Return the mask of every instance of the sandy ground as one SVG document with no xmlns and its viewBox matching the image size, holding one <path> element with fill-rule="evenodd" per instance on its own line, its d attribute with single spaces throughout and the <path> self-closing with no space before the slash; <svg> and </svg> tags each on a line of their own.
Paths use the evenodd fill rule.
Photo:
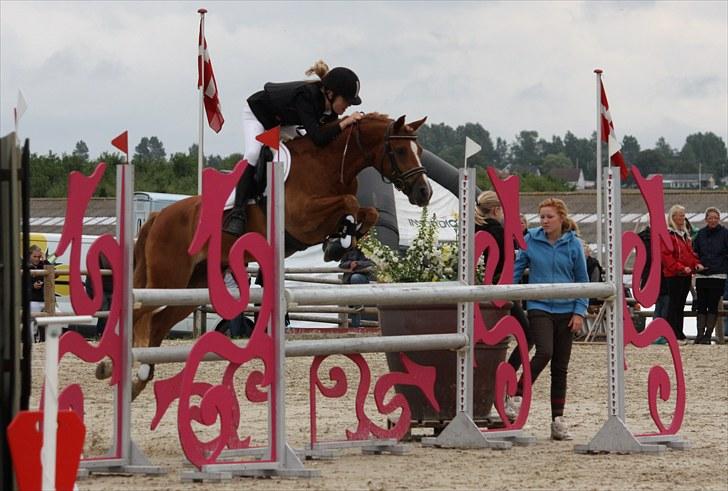
<svg viewBox="0 0 728 491">
<path fill-rule="evenodd" d="M 535 445 L 507 450 L 468 450 L 424 448 L 418 443 L 406 443 L 406 455 L 364 455 L 358 450 L 343 450 L 332 460 L 305 461 L 305 467 L 321 471 L 321 477 L 309 479 L 239 478 L 218 483 L 182 483 L 179 478 L 184 457 L 178 441 L 175 419 L 176 403 L 155 431 L 148 430 L 155 406 L 151 385 L 134 404 L 132 437 L 151 461 L 167 470 L 166 476 L 94 475 L 77 483 L 81 490 L 259 489 L 263 490 L 338 489 L 392 490 L 401 489 L 713 489 L 728 490 L 728 346 L 681 346 L 687 389 L 687 411 L 680 435 L 693 445 L 686 451 L 670 450 L 658 455 L 582 455 L 573 453 L 573 444 L 588 443 L 606 420 L 606 344 L 576 344 L 573 351 L 566 413 L 574 435 L 573 442 L 551 442 L 549 438 L 548 371 L 534 384 L 534 401 L 525 431 L 537 438 Z M 107 385 L 93 379 L 93 368 L 73 358 L 63 358 L 61 382 L 82 381 L 86 402 L 88 433 L 86 441 L 86 455 L 99 455 L 108 443 L 110 392 Z M 646 400 L 646 380 L 649 367 L 659 363 L 672 374 L 670 355 L 665 346 L 651 346 L 641 350 L 627 349 L 627 424 L 636 433 L 653 431 Z M 291 446 L 300 448 L 307 442 L 309 427 L 307 386 L 311 358 L 288 359 L 287 370 L 287 393 L 288 435 Z M 342 439 L 346 428 L 354 428 L 353 397 L 319 400 L 320 412 L 318 421 L 320 438 Z M 265 407 L 244 402 L 240 435 L 252 434 L 256 445 L 266 444 Z M 33 404 L 37 406 L 44 353 L 42 344 L 35 345 L 33 366 L 39 376 L 34 380 Z M 213 380 L 220 375 L 221 364 L 206 363 L 197 380 Z M 374 375 L 387 371 L 383 354 L 367 356 Z M 176 374 L 182 365 L 157 366 L 156 380 Z M 385 418 L 377 415 L 370 390 L 367 414 L 382 425 Z M 353 374 L 353 364 L 342 356 L 328 359 Z M 661 404 L 664 419 L 668 422 L 673 402 Z M 322 378 L 333 363 L 329 363 L 320 373 Z M 215 435 L 205 427 L 200 434 Z M 236 380 L 245 381 L 242 373 Z"/>
</svg>

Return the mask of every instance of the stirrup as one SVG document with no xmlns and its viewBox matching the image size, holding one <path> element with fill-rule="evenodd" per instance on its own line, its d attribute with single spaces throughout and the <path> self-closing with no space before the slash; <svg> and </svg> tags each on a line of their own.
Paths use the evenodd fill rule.
<svg viewBox="0 0 728 491">
<path fill-rule="evenodd" d="M 227 233 L 238 237 L 245 233 L 246 223 L 246 217 L 245 213 L 237 209 L 233 209 L 227 216 L 223 224 L 223 231 Z"/>
</svg>

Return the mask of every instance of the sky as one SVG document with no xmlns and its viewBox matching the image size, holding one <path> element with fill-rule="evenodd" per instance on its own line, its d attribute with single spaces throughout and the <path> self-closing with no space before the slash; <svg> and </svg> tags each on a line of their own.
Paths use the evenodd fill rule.
<svg viewBox="0 0 728 491">
<path fill-rule="evenodd" d="M 12 116 L 20 88 L 29 104 L 18 131 L 30 139 L 32 152 L 72 153 L 77 140 L 86 141 L 92 157 L 113 149 L 109 141 L 127 128 L 131 148 L 144 136 L 158 136 L 168 153 L 184 152 L 198 140 L 197 43 L 200 7 L 207 8 L 206 36 L 226 124 L 218 135 L 205 127 L 204 153 L 224 155 L 242 151 L 241 103 L 268 81 L 300 80 L 315 60 L 352 68 L 361 78 L 362 110 L 386 113 L 394 117 L 406 114 L 410 122 L 427 115 L 429 122 L 455 126 L 478 121 L 491 135 L 512 142 L 520 130 L 534 130 L 546 139 L 569 132 L 587 138 L 596 128 L 596 86 L 594 68 L 601 68 L 617 136 L 634 135 L 643 148 L 651 148 L 660 136 L 679 149 L 689 134 L 711 131 L 728 142 L 728 1 L 691 2 L 507 2 L 163 2 L 17 2 L 1 0 L 0 5 L 0 135 L 14 131 Z"/>
</svg>

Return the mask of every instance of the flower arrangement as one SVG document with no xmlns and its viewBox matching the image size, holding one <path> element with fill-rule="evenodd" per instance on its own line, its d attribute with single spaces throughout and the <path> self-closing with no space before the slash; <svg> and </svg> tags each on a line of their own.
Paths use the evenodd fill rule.
<svg viewBox="0 0 728 491">
<path fill-rule="evenodd" d="M 398 282 L 427 282 L 448 281 L 457 280 L 458 247 L 457 243 L 448 242 L 438 243 L 437 225 L 435 215 L 428 216 L 427 207 L 423 207 L 416 236 L 411 245 L 403 255 L 381 243 L 377 238 L 373 228 L 359 243 L 362 252 L 375 263 L 375 273 L 378 281 L 383 283 Z"/>
</svg>

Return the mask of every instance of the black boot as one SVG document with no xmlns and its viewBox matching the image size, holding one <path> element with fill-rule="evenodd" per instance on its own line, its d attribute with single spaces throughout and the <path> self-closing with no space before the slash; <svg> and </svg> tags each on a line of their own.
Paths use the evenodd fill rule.
<svg viewBox="0 0 728 491">
<path fill-rule="evenodd" d="M 697 315 L 696 326 L 697 332 L 695 337 L 694 344 L 702 344 L 705 332 L 706 318 L 706 314 L 700 313 Z"/>
<path fill-rule="evenodd" d="M 712 341 L 712 336 L 713 332 L 717 319 L 717 315 L 714 313 L 709 313 L 706 317 L 706 329 L 701 344 L 711 345 Z"/>
<path fill-rule="evenodd" d="M 235 236 L 240 236 L 245 232 L 247 219 L 245 211 L 248 199 L 255 197 L 255 172 L 256 168 L 249 164 L 237 184 L 234 206 L 227 216 L 223 225 L 223 231 Z"/>
</svg>

